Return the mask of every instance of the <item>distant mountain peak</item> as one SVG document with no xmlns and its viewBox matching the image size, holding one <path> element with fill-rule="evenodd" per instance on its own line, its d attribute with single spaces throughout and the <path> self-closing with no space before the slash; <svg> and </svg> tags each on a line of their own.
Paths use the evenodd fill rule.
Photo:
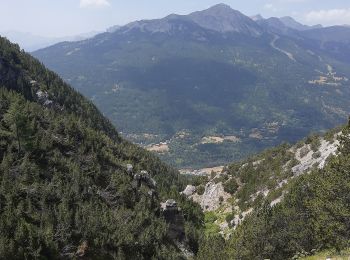
<svg viewBox="0 0 350 260">
<path fill-rule="evenodd" d="M 260 36 L 263 32 L 261 27 L 250 18 L 236 10 L 232 9 L 229 5 L 223 4 L 218 4 L 205 10 L 194 12 L 188 15 L 183 15 L 171 14 L 161 19 L 147 20 L 143 20 L 129 23 L 118 30 L 118 32 L 126 33 L 136 29 L 143 32 L 158 33 L 167 33 L 172 34 L 178 32 L 188 31 L 194 28 L 202 30 L 203 29 L 214 31 L 221 33 L 232 33 L 232 32 L 244 34 L 255 37 Z"/>
<path fill-rule="evenodd" d="M 258 14 L 250 17 L 253 21 L 257 21 L 264 20 L 264 17 L 262 15 Z"/>
<path fill-rule="evenodd" d="M 231 7 L 225 4 L 219 4 L 202 11 L 198 11 L 190 14 L 187 16 L 193 21 L 202 27 L 208 29 L 222 33 L 230 32 L 234 32 L 248 34 L 253 36 L 257 36 L 261 34 L 261 30 L 257 24 L 251 19 L 240 12 L 231 8 Z"/>
<path fill-rule="evenodd" d="M 217 3 L 219 4 L 214 5 L 211 7 L 209 8 L 225 8 L 232 9 L 228 4 L 222 3 Z"/>
<path fill-rule="evenodd" d="M 225 18 L 225 16 L 230 15 L 239 15 L 246 16 L 244 15 L 238 11 L 231 8 L 229 5 L 225 4 L 218 4 L 204 10 L 195 12 L 195 13 L 192 14 L 196 14 L 198 13 L 213 16 L 220 17 L 218 16 Z"/>
<path fill-rule="evenodd" d="M 235 11 L 231 8 L 232 7 L 228 5 L 223 3 L 219 3 L 221 4 L 217 4 L 212 6 L 207 9 L 209 12 L 209 10 L 222 11 Z"/>
</svg>

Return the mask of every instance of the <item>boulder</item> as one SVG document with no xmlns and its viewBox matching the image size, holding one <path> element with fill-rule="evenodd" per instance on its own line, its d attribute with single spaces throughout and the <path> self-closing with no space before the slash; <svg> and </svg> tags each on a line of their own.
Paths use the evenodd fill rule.
<svg viewBox="0 0 350 260">
<path fill-rule="evenodd" d="M 180 192 L 186 196 L 190 196 L 194 194 L 196 191 L 196 187 L 192 185 L 187 185 L 184 191 Z"/>
</svg>

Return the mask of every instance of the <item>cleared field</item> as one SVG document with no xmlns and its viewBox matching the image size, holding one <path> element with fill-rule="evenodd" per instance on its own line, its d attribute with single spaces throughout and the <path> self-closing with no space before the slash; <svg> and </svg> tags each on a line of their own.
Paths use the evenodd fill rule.
<svg viewBox="0 0 350 260">
<path fill-rule="evenodd" d="M 164 153 L 169 152 L 169 148 L 168 144 L 164 143 L 159 143 L 161 144 L 157 144 L 146 147 L 147 150 L 150 151 L 158 153 Z"/>
<path fill-rule="evenodd" d="M 223 143 L 225 141 L 235 142 L 239 142 L 240 140 L 241 139 L 233 135 L 230 136 L 222 136 L 224 137 L 218 136 L 206 136 L 202 138 L 201 143 L 202 144 L 217 143 Z"/>
</svg>

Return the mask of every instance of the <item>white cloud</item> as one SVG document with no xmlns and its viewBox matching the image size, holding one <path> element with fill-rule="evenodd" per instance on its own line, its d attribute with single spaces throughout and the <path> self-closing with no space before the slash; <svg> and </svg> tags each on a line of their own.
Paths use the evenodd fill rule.
<svg viewBox="0 0 350 260">
<path fill-rule="evenodd" d="M 278 11 L 278 7 L 277 9 L 273 4 L 270 3 L 268 3 L 264 5 L 264 8 L 270 11 L 277 12 Z"/>
<path fill-rule="evenodd" d="M 271 4 L 265 4 L 264 7 L 265 9 L 269 9 L 273 8 L 273 5 Z"/>
<path fill-rule="evenodd" d="M 294 8 L 297 5 L 301 6 L 303 4 L 314 0 L 267 0 L 268 2 L 263 6 L 264 8 L 265 9 L 271 12 L 286 12 L 290 11 L 290 7 Z"/>
<path fill-rule="evenodd" d="M 100 7 L 109 6 L 110 4 L 108 0 L 80 0 L 80 6 L 81 8 L 92 7 Z"/>
<path fill-rule="evenodd" d="M 332 9 L 326 10 L 312 11 L 310 12 L 305 15 L 305 20 L 308 22 L 325 24 L 329 25 L 342 24 L 350 24 L 350 8 L 348 9 Z"/>
</svg>

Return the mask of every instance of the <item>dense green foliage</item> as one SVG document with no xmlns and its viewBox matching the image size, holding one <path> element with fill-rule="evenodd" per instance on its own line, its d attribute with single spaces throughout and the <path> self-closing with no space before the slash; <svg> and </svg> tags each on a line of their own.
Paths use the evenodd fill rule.
<svg viewBox="0 0 350 260">
<path fill-rule="evenodd" d="M 238 185 L 237 181 L 233 178 L 231 178 L 231 179 L 227 181 L 223 184 L 225 192 L 232 194 L 234 194 L 237 190 L 239 186 Z"/>
<path fill-rule="evenodd" d="M 37 61 L 3 38 L 0 38 L 0 234 L 0 258 L 5 259 L 50 259 L 74 257 L 80 254 L 93 259 L 162 259 L 181 258 L 178 248 L 167 234 L 167 226 L 160 213 L 159 204 L 161 200 L 171 197 L 177 200 L 185 215 L 186 241 L 195 252 L 198 247 L 198 233 L 203 218 L 200 208 L 178 194 L 186 182 L 175 170 L 161 163 L 159 159 L 142 149 L 120 138 L 112 125 L 98 111 L 92 104 L 67 85 L 53 73 L 47 70 Z M 151 196 L 146 186 L 136 187 L 133 183 L 133 176 L 127 172 L 126 166 L 130 162 L 134 167 L 134 171 L 147 170 L 157 182 L 158 196 Z M 47 94 L 45 103 L 40 97 L 39 91 Z"/>
<path fill-rule="evenodd" d="M 246 160 L 232 164 L 228 168 L 228 174 L 234 177 L 230 180 L 233 184 L 229 182 L 223 184 L 225 188 L 228 192 L 228 185 L 233 185 L 232 191 L 236 199 L 239 199 L 238 205 L 242 211 L 244 211 L 252 207 L 260 206 L 261 200 L 253 199 L 251 197 L 259 192 L 269 190 L 269 194 L 267 198 L 270 202 L 280 196 L 281 190 L 285 189 L 285 185 L 279 186 L 279 184 L 293 176 L 291 169 L 297 163 L 294 152 L 289 151 L 291 145 L 287 144 L 283 144 L 277 147 L 268 149 L 261 153 Z M 240 184 L 240 189 L 234 188 L 237 184 L 237 179 Z"/>
<path fill-rule="evenodd" d="M 225 249 L 226 241 L 219 235 L 211 235 L 207 237 L 202 239 L 200 245 L 201 243 L 201 246 L 197 256 L 196 259 L 200 260 L 217 259 L 228 259 L 228 257 L 227 253 Z"/>
<path fill-rule="evenodd" d="M 273 48 L 272 44 L 276 33 L 267 31 L 258 37 L 252 36 L 247 33 L 221 33 L 203 28 L 189 21 L 187 16 L 173 16 L 158 20 L 142 21 L 137 24 L 127 25 L 112 33 L 104 33 L 85 41 L 74 43 L 63 43 L 35 52 L 34 55 L 65 78 L 77 89 L 92 100 L 118 128 L 126 136 L 133 141 L 146 144 L 169 140 L 169 153 L 159 154 L 162 159 L 180 167 L 195 167 L 223 165 L 246 157 L 250 154 L 278 144 L 284 141 L 295 142 L 312 132 L 331 128 L 343 122 L 349 111 L 349 81 L 336 81 L 328 75 L 330 64 L 337 76 L 350 78 L 350 61 L 345 54 L 350 53 L 349 48 L 341 39 L 347 37 L 349 28 L 339 28 L 345 32 L 335 34 L 331 43 L 323 44 L 321 36 L 338 29 L 334 28 L 314 30 L 298 34 L 280 35 L 275 45 L 279 48 L 291 53 L 295 60 L 291 59 L 284 53 Z M 221 143 L 201 143 L 204 136 L 218 136 L 222 137 L 234 135 L 241 139 L 239 143 L 226 140 Z M 317 80 L 321 76 L 327 76 L 329 81 L 337 85 L 309 84 L 313 80 Z M 189 134 L 183 138 L 178 138 L 178 134 L 184 130 Z M 207 20 L 224 21 L 225 17 L 215 17 Z"/>
</svg>

